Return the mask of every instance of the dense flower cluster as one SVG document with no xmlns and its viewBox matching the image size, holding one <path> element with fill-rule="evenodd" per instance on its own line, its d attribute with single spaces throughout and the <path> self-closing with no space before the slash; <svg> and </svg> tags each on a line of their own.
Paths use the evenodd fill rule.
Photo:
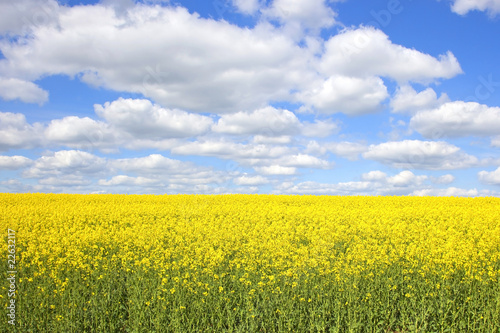
<svg viewBox="0 0 500 333">
<path fill-rule="evenodd" d="M 86 331 L 217 331 L 230 330 L 253 331 L 330 331 L 339 330 L 366 331 L 407 329 L 439 330 L 500 329 L 500 198 L 356 197 L 246 195 L 203 196 L 197 195 L 156 196 L 107 195 L 0 194 L 0 222 L 3 230 L 13 229 L 17 231 L 19 324 L 21 331 L 81 332 Z M 6 245 L 1 255 L 7 259 Z"/>
</svg>

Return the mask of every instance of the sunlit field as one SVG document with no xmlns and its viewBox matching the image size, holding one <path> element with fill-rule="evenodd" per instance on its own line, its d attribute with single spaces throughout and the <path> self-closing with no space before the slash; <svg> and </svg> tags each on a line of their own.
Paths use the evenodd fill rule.
<svg viewBox="0 0 500 333">
<path fill-rule="evenodd" d="M 360 197 L 242 195 L 201 196 L 197 195 L 86 195 L 0 194 L 0 223 L 4 233 L 2 251 L 3 264 L 1 301 L 4 305 L 0 332 L 366 332 L 500 332 L 500 198 Z M 15 327 L 8 322 L 8 239 L 8 229 L 15 231 L 16 272 Z"/>
</svg>

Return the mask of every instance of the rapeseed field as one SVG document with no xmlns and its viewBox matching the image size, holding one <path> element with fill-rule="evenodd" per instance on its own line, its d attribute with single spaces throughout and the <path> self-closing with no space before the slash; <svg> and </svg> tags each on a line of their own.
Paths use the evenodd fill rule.
<svg viewBox="0 0 500 333">
<path fill-rule="evenodd" d="M 73 195 L 51 194 L 0 194 L 0 224 L 4 233 L 2 252 L 4 262 L 0 298 L 5 310 L 0 321 L 0 332 L 339 332 L 500 332 L 500 198 L 288 196 L 260 195 Z M 16 270 L 15 325 L 9 324 L 7 314 L 9 299 L 7 230 L 15 231 Z"/>
</svg>

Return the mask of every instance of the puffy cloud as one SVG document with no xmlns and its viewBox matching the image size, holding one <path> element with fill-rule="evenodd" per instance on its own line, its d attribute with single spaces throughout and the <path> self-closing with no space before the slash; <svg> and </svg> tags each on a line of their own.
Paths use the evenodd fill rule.
<svg viewBox="0 0 500 333">
<path fill-rule="evenodd" d="M 0 13 L 2 13 L 2 20 L 0 20 L 0 34 L 8 33 L 11 34 L 23 34 L 28 32 L 35 28 L 56 24 L 60 7 L 56 0 L 17 0 L 15 1 L 0 1 Z"/>
<path fill-rule="evenodd" d="M 256 171 L 261 174 L 268 175 L 292 175 L 296 174 L 297 170 L 295 167 L 289 167 L 278 165 L 269 165 L 271 166 L 254 167 L 255 171 Z"/>
<path fill-rule="evenodd" d="M 450 137 L 477 136 L 500 135 L 500 107 L 491 107 L 473 102 L 467 102 L 457 101 L 445 104 L 435 109 L 419 112 L 411 118 L 410 127 L 428 138 L 436 138 L 444 136 Z"/>
<path fill-rule="evenodd" d="M 500 135 L 498 136 L 496 136 L 491 139 L 491 145 L 494 147 L 499 147 L 500 149 Z"/>
<path fill-rule="evenodd" d="M 455 177 L 454 176 L 450 174 L 447 174 L 442 176 L 436 177 L 431 177 L 432 182 L 436 184 L 448 184 L 452 183 L 455 179 Z"/>
<path fill-rule="evenodd" d="M 299 120 L 294 113 L 287 110 L 278 109 L 269 106 L 264 108 L 256 110 L 252 112 L 239 112 L 232 114 L 222 115 L 217 124 L 213 126 L 212 131 L 220 133 L 237 135 L 258 134 L 265 136 L 278 136 L 299 134 L 300 124 Z"/>
<path fill-rule="evenodd" d="M 404 85 L 398 88 L 390 103 L 393 112 L 398 113 L 404 113 L 413 114 L 419 111 L 438 107 L 445 103 L 450 101 L 446 94 L 443 94 L 438 98 L 436 93 L 431 87 L 417 93 L 410 85 Z"/>
<path fill-rule="evenodd" d="M 186 155 L 213 156 L 225 159 L 260 159 L 277 158 L 290 153 L 290 148 L 286 147 L 279 147 L 260 144 L 248 144 L 248 145 L 230 142 L 223 140 L 205 140 L 185 143 L 172 148 L 171 151 L 173 154 Z"/>
<path fill-rule="evenodd" d="M 292 136 L 301 134 L 305 136 L 325 137 L 335 132 L 338 128 L 337 124 L 329 120 L 317 120 L 313 123 L 300 121 L 293 112 L 268 106 L 251 112 L 245 112 L 241 111 L 233 114 L 222 115 L 215 125 L 212 127 L 212 131 L 216 133 L 236 135 L 255 135 L 255 142 L 262 143 L 289 143 Z"/>
<path fill-rule="evenodd" d="M 464 15 L 471 11 L 477 10 L 480 11 L 487 11 L 491 16 L 495 16 L 495 15 L 500 13 L 500 0 L 473 0 L 475 1 L 467 0 L 454 0 L 454 1 L 451 7 L 452 11 L 460 15 Z"/>
<path fill-rule="evenodd" d="M 59 22 L 57 27 L 34 28 L 31 38 L 19 38 L 18 42 L 0 42 L 0 49 L 6 59 L 0 60 L 0 71 L 3 75 L 31 81 L 47 75 L 63 74 L 78 77 L 86 83 L 118 91 L 140 93 L 165 107 L 204 112 L 231 112 L 261 107 L 270 101 L 290 98 L 290 91 L 306 84 L 315 74 L 308 69 L 309 53 L 279 31 L 265 25 L 259 25 L 253 29 L 242 28 L 227 22 L 200 18 L 197 13 L 190 14 L 187 9 L 180 7 L 147 6 L 138 4 L 119 16 L 113 8 L 101 5 L 67 7 L 59 13 Z"/>
<path fill-rule="evenodd" d="M 73 175 L 91 175 L 101 173 L 106 169 L 106 159 L 97 156 L 87 152 L 75 150 L 62 150 L 54 153 L 45 155 L 36 160 L 31 167 L 23 172 L 23 177 L 30 178 L 42 178 L 48 176 L 55 176 L 72 174 Z"/>
<path fill-rule="evenodd" d="M 21 169 L 26 167 L 32 164 L 33 162 L 32 160 L 23 156 L 19 156 L 15 155 L 17 156 L 0 156 L 0 169 L 5 169 L 12 170 Z"/>
<path fill-rule="evenodd" d="M 406 170 L 392 177 L 389 177 L 387 180 L 388 183 L 396 187 L 404 187 L 412 185 L 419 185 L 424 182 L 423 181 L 427 179 L 428 177 L 424 175 L 422 176 L 417 176 L 410 171 Z"/>
<path fill-rule="evenodd" d="M 190 162 L 181 161 L 165 157 L 159 154 L 154 154 L 144 157 L 130 158 L 111 160 L 108 163 L 108 167 L 115 173 L 121 173 L 125 176 L 130 177 L 135 177 L 137 182 L 137 176 L 142 177 L 141 180 L 150 179 L 155 180 L 156 184 L 162 184 L 166 188 L 174 184 L 185 187 L 183 191 L 189 192 L 188 184 L 192 186 L 199 184 L 218 184 L 218 186 L 225 182 L 229 182 L 231 178 L 234 174 L 217 171 L 209 167 L 200 166 Z M 111 179 L 110 181 L 100 180 L 108 185 L 115 185 L 116 180 Z M 137 183 L 131 183 L 129 185 L 140 185 Z M 124 178 L 129 182 L 130 178 Z M 118 180 L 123 178 L 117 178 Z"/>
<path fill-rule="evenodd" d="M 35 103 L 42 104 L 48 101 L 49 93 L 38 86 L 34 83 L 15 78 L 4 78 L 0 77 L 0 97 L 8 101 L 18 99 L 26 103 Z"/>
<path fill-rule="evenodd" d="M 306 31 L 313 33 L 319 32 L 321 28 L 329 27 L 336 23 L 335 18 L 336 14 L 330 7 L 326 5 L 325 0 L 311 0 L 307 1 L 295 0 L 274 0 L 269 8 L 263 10 L 263 15 L 271 19 L 275 18 L 284 25 L 285 32 L 295 37 L 296 38 L 301 37 L 303 32 Z"/>
<path fill-rule="evenodd" d="M 302 135 L 309 137 L 326 137 L 338 131 L 340 127 L 335 123 L 329 120 L 316 120 L 314 123 L 303 122 L 301 126 L 301 131 Z"/>
<path fill-rule="evenodd" d="M 110 161 L 111 166 L 125 171 L 151 175 L 158 174 L 162 174 L 183 173 L 181 174 L 191 173 L 193 165 L 190 163 L 172 159 L 163 156 L 159 154 L 154 154 L 144 157 L 120 159 Z"/>
<path fill-rule="evenodd" d="M 165 109 L 157 105 L 152 104 L 149 100 L 141 99 L 126 99 L 120 98 L 112 103 L 107 102 L 103 105 L 95 105 L 95 110 L 98 115 L 106 120 L 113 127 L 131 135 L 135 138 L 148 138 L 152 139 L 171 138 L 189 137 L 199 135 L 207 132 L 212 124 L 212 120 L 208 117 L 190 113 L 184 111 Z"/>
<path fill-rule="evenodd" d="M 441 78 L 450 78 L 462 73 L 461 67 L 454 55 L 450 51 L 442 55 L 437 59 L 427 54 L 392 43 L 387 36 L 381 31 L 371 27 L 362 27 L 358 29 L 346 29 L 342 32 L 330 38 L 325 45 L 326 50 L 321 60 L 320 67 L 323 73 L 330 75 L 340 74 L 348 76 L 362 77 L 379 76 L 388 77 L 400 82 L 426 82 Z"/>
<path fill-rule="evenodd" d="M 500 167 L 495 170 L 491 172 L 484 171 L 480 171 L 478 174 L 479 180 L 484 183 L 487 184 L 500 185 Z"/>
<path fill-rule="evenodd" d="M 64 176 L 42 178 L 38 180 L 38 184 L 47 186 L 62 187 L 70 187 L 90 185 L 92 183 L 89 179 L 85 179 L 81 176 L 71 175 L 62 175 Z"/>
<path fill-rule="evenodd" d="M 142 177 L 132 177 L 125 175 L 118 175 L 113 177 L 109 180 L 108 181 L 104 180 L 99 180 L 98 184 L 101 185 L 105 186 L 128 185 L 142 186 L 146 185 L 148 186 L 155 185 L 159 185 L 159 181 L 158 180 Z"/>
<path fill-rule="evenodd" d="M 11 149 L 25 149 L 38 146 L 42 144 L 40 141 L 42 128 L 43 128 L 41 124 L 37 124 L 31 125 L 27 123 L 26 118 L 23 114 L 4 112 L 0 112 L 0 151 Z"/>
<path fill-rule="evenodd" d="M 259 10 L 260 6 L 259 0 L 232 0 L 233 5 L 237 8 L 238 11 L 242 13 L 251 15 L 255 13 Z"/>
<path fill-rule="evenodd" d="M 359 143 L 347 142 L 329 142 L 323 145 L 327 150 L 335 154 L 343 157 L 349 160 L 353 161 L 358 159 L 360 154 L 366 152 L 368 149 L 368 147 L 364 145 Z"/>
<path fill-rule="evenodd" d="M 478 165 L 478 159 L 461 151 L 460 148 L 446 142 L 442 142 L 411 140 L 403 140 L 405 141 L 388 142 L 376 145 L 370 145 L 368 151 L 363 154 L 364 158 L 373 160 L 397 168 L 437 170 L 456 169 L 465 168 Z"/>
<path fill-rule="evenodd" d="M 335 75 L 329 78 L 325 81 L 320 88 L 301 93 L 299 98 L 305 102 L 313 106 L 321 113 L 330 114 L 340 112 L 350 115 L 358 115 L 375 112 L 379 110 L 382 102 L 388 97 L 387 89 L 381 79 L 376 77 L 361 78 Z"/>
<path fill-rule="evenodd" d="M 119 143 L 116 136 L 106 123 L 100 122 L 87 117 L 81 118 L 74 116 L 70 116 L 59 119 L 52 120 L 47 127 L 44 132 L 45 137 L 50 143 L 61 144 L 71 148 L 84 149 L 88 149 L 114 147 Z"/>
<path fill-rule="evenodd" d="M 264 177 L 259 175 L 255 176 L 250 176 L 244 175 L 234 179 L 233 182 L 237 185 L 251 186 L 254 185 L 263 185 L 269 183 L 268 179 Z"/>
<path fill-rule="evenodd" d="M 297 194 L 309 194 L 340 195 L 404 195 L 412 193 L 415 189 L 421 187 L 428 177 L 424 175 L 419 176 L 414 174 L 410 171 L 403 171 L 393 176 L 389 176 L 385 173 L 380 171 L 372 171 L 361 175 L 361 181 L 354 181 L 329 184 L 309 181 L 296 184 L 288 182 L 277 187 L 276 193 Z"/>
<path fill-rule="evenodd" d="M 488 192 L 482 191 L 481 192 L 476 189 L 470 189 L 470 190 L 453 187 L 442 189 L 432 188 L 434 189 L 425 189 L 415 190 L 411 195 L 418 196 L 452 196 L 469 197 L 473 197 L 483 195 L 489 195 Z"/>
</svg>

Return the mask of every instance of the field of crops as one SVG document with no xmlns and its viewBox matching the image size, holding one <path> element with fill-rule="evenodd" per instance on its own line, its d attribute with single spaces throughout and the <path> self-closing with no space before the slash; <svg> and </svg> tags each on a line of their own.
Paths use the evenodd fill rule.
<svg viewBox="0 0 500 333">
<path fill-rule="evenodd" d="M 108 195 L 0 194 L 0 224 L 4 233 L 2 251 L 3 264 L 1 301 L 5 309 L 0 322 L 0 332 L 386 332 L 500 332 L 500 198 L 356 197 L 246 195 L 201 196 L 197 195 L 154 196 Z M 10 302 L 7 261 L 8 255 L 8 229 L 15 232 L 16 271 L 15 276 L 15 330 L 7 315 Z"/>
</svg>

